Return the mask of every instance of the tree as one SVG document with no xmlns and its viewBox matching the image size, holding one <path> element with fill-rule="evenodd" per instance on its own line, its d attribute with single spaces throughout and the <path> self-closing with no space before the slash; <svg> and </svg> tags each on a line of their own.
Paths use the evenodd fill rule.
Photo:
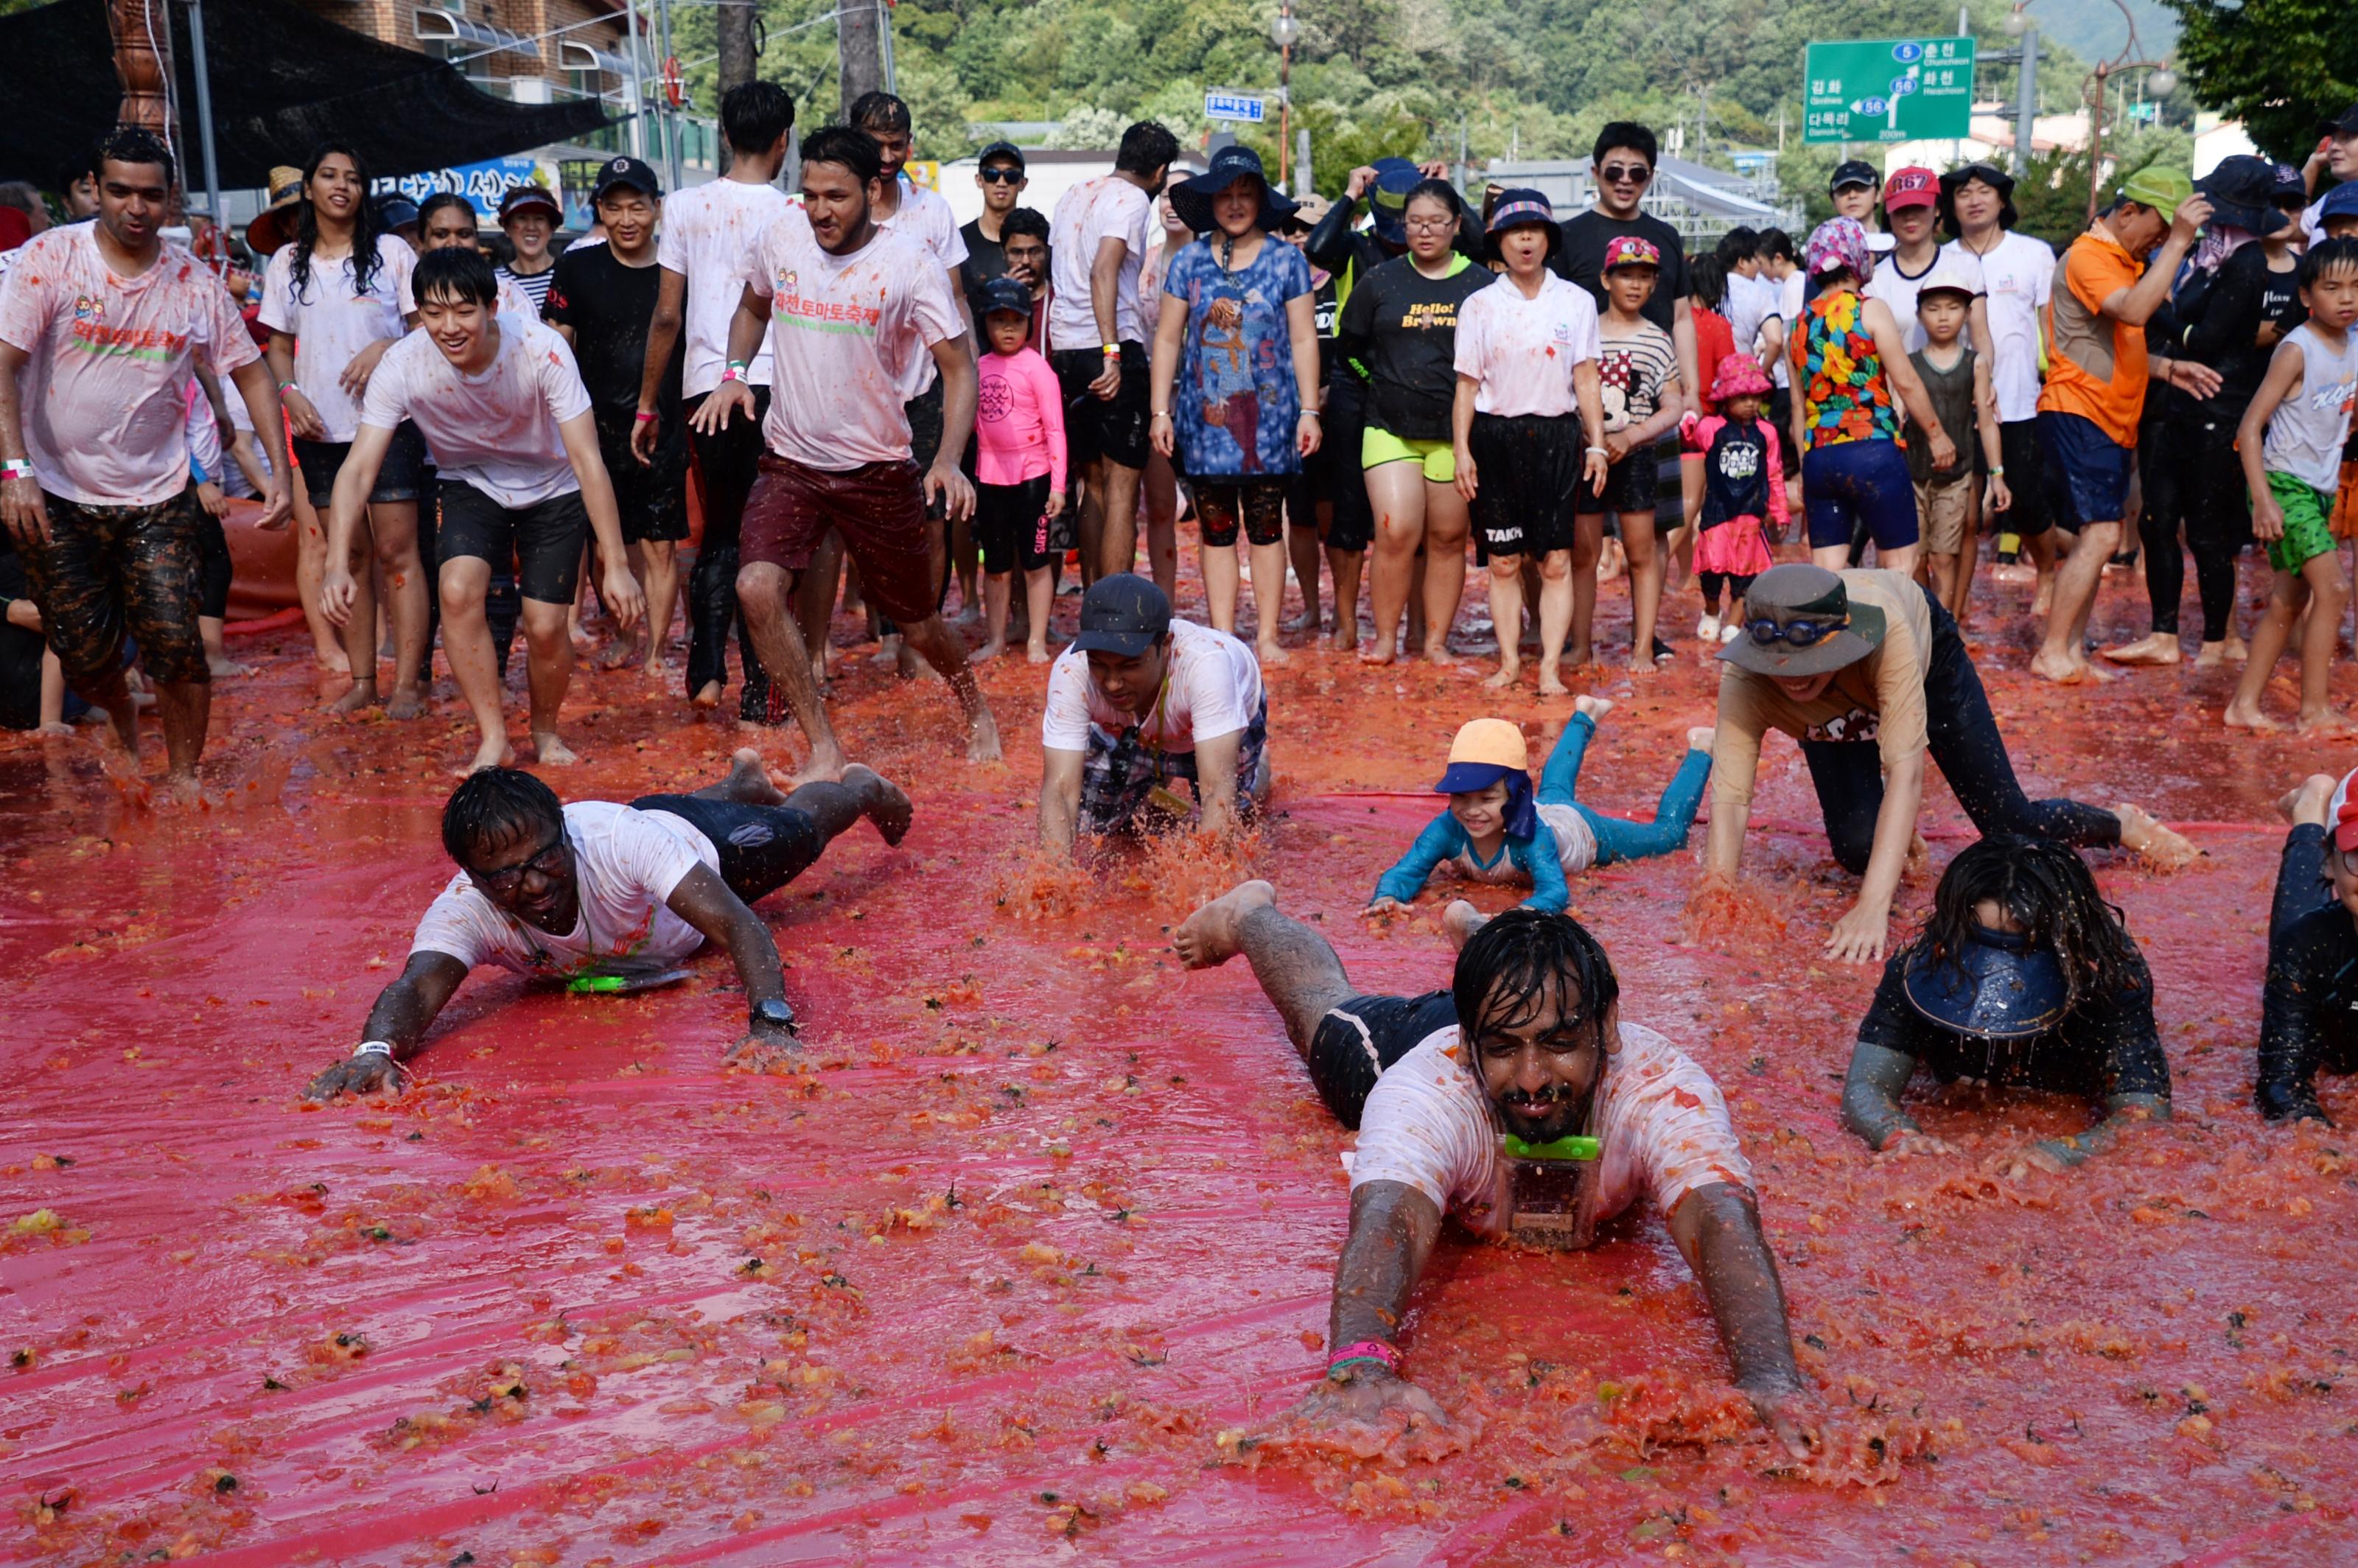
<svg viewBox="0 0 2358 1568">
<path fill-rule="evenodd" d="M 2201 103 L 2243 122 L 2255 145 L 2272 157 L 2299 165 L 2317 143 L 2318 124 L 2358 100 L 2358 31 L 2344 6 L 2329 0 L 2169 0 L 2180 20 L 2178 52 Z"/>
</svg>

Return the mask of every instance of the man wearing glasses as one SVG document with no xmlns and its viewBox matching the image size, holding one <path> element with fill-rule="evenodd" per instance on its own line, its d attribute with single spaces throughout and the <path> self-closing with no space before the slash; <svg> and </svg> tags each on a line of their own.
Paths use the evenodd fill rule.
<svg viewBox="0 0 2358 1568">
<path fill-rule="evenodd" d="M 2189 842 L 2133 805 L 2106 810 L 2067 799 L 2028 800 L 2018 784 L 1983 687 L 1952 618 L 1922 587 L 1899 573 L 1788 564 L 1760 574 L 1747 595 L 1745 632 L 1723 652 L 1706 871 L 1730 880 L 1738 872 L 1763 736 L 1772 727 L 1796 738 L 1809 768 L 1836 860 L 1863 880 L 1856 903 L 1832 929 L 1825 954 L 1851 963 L 1881 962 L 1886 956 L 1890 906 L 1916 836 L 1928 752 L 1982 834 L 2015 833 L 2081 847 L 2127 847 L 2163 869 L 2183 864 L 2196 852 Z"/>
<path fill-rule="evenodd" d="M 1691 312 L 1691 282 L 1682 240 L 1674 227 L 1639 209 L 1658 160 L 1658 139 L 1649 127 L 1628 121 L 1606 124 L 1594 145 L 1595 207 L 1563 222 L 1563 242 L 1552 264 L 1558 275 L 1589 290 L 1601 314 L 1606 309 L 1605 259 L 1608 245 L 1617 238 L 1631 234 L 1649 242 L 1660 256 L 1657 287 L 1640 312 L 1673 337 L 1682 392 L 1691 408 L 1699 386 L 1696 343 Z"/>
<path fill-rule="evenodd" d="M 540 779 L 514 768 L 485 768 L 464 780 L 445 806 L 443 846 L 460 868 L 419 923 L 405 969 L 376 999 L 353 1054 L 317 1076 L 306 1092 L 315 1099 L 406 1087 L 405 1064 L 423 1049 L 428 1027 L 474 966 L 486 963 L 586 991 L 628 991 L 687 979 L 676 966 L 708 942 L 730 952 L 749 1009 L 745 1029 L 723 1061 L 760 1071 L 789 1061 L 795 1030 L 774 939 L 748 905 L 787 883 L 816 861 L 830 841 L 865 817 L 889 844 L 898 844 L 911 825 L 912 806 L 903 791 L 856 763 L 836 783 L 806 784 L 788 795 L 773 786 L 756 752 L 741 750 L 724 781 L 687 795 L 649 795 L 626 805 L 590 801 L 563 805 Z"/>
</svg>

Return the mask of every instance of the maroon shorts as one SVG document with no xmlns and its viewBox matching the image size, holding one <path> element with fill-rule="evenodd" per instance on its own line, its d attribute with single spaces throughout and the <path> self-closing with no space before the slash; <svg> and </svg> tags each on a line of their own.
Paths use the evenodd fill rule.
<svg viewBox="0 0 2358 1568">
<path fill-rule="evenodd" d="M 817 470 L 773 454 L 763 454 L 743 515 L 740 563 L 766 563 L 791 572 L 804 571 L 830 526 L 840 531 L 848 553 L 859 567 L 863 595 L 879 611 L 895 621 L 914 625 L 937 613 L 938 591 L 931 561 L 921 470 L 911 460 L 880 462 L 841 471 Z"/>
</svg>

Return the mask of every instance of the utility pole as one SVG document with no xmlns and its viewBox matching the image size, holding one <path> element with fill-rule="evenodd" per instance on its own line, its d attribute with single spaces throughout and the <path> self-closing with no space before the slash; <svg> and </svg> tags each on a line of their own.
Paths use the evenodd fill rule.
<svg viewBox="0 0 2358 1568">
<path fill-rule="evenodd" d="M 755 40 L 756 6 L 753 0 L 720 0 L 715 16 L 718 49 L 717 91 L 720 93 L 754 80 L 758 62 Z M 718 172 L 727 172 L 728 151 L 724 138 L 717 156 Z"/>
<path fill-rule="evenodd" d="M 217 135 L 212 112 L 202 0 L 189 0 L 190 39 L 200 129 L 202 140 L 202 166 L 207 193 L 207 214 L 225 242 L 226 232 L 222 207 L 216 142 Z M 227 255 L 225 243 L 220 254 Z"/>
<path fill-rule="evenodd" d="M 2027 173 L 2032 154 L 2032 143 L 2039 101 L 2037 83 L 2039 34 L 2035 28 L 2028 28 L 2021 36 L 2019 47 L 2018 89 L 2016 119 L 2016 151 L 2013 172 L 2018 177 Z"/>
<path fill-rule="evenodd" d="M 885 83 L 882 30 L 882 0 L 838 0 L 838 12 L 841 107 L 848 121 L 851 105 L 868 92 L 882 90 Z"/>
<path fill-rule="evenodd" d="M 661 116 L 665 163 L 665 177 L 667 189 L 676 191 L 681 188 L 682 177 L 677 106 L 673 94 L 680 91 L 677 60 L 674 49 L 671 23 L 671 0 L 656 0 L 659 38 L 664 61 L 664 99 Z"/>
</svg>

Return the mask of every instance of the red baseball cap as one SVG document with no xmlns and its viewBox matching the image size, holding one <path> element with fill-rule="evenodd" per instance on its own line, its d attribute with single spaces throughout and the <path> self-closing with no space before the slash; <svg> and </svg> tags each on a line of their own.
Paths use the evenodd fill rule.
<svg viewBox="0 0 2358 1568">
<path fill-rule="evenodd" d="M 2353 781 L 2358 781 L 2358 771 L 2342 778 L 2328 805 L 2326 827 L 2336 848 L 2347 854 L 2358 849 L 2358 799 L 2353 799 Z"/>
<path fill-rule="evenodd" d="M 1639 236 L 1624 234 L 1613 237 L 1606 245 L 1601 270 L 1608 272 L 1626 266 L 1659 267 L 1660 264 L 1660 252 L 1653 243 Z"/>
<path fill-rule="evenodd" d="M 1883 202 L 1887 213 L 1912 207 L 1931 207 L 1938 204 L 1940 178 L 1933 170 L 1919 166 L 1910 166 L 1891 173 L 1886 183 Z"/>
</svg>

